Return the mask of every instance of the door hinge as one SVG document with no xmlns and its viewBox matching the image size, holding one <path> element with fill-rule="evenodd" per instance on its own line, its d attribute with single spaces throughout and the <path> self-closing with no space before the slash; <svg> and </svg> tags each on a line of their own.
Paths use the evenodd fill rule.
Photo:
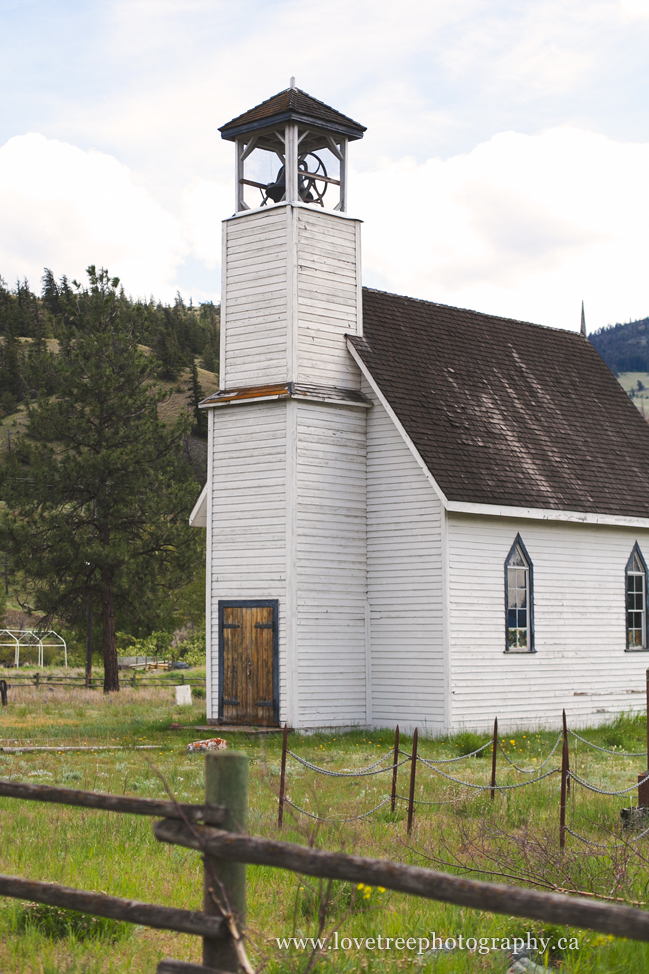
<svg viewBox="0 0 649 974">
<path fill-rule="evenodd" d="M 224 706 L 236 706 L 240 705 L 240 704 L 239 700 L 233 699 L 223 699 L 223 701 L 222 702 Z"/>
<path fill-rule="evenodd" d="M 270 700 L 272 701 L 255 701 L 255 706 L 262 707 L 273 707 L 274 705 L 274 701 Z"/>
<path fill-rule="evenodd" d="M 275 631 L 275 626 L 274 622 L 268 623 L 260 623 L 258 622 L 254 624 L 254 628 L 259 629 L 267 629 Z"/>
<path fill-rule="evenodd" d="M 228 629 L 241 628 L 240 624 L 227 623 L 223 623 L 222 628 L 224 629 Z"/>
</svg>

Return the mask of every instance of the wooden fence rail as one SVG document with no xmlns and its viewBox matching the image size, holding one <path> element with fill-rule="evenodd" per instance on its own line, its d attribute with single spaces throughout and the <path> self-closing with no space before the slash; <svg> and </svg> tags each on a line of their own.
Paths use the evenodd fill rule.
<svg viewBox="0 0 649 974">
<path fill-rule="evenodd" d="M 89 808 L 121 813 L 158 817 L 182 819 L 191 822 L 218 825 L 224 825 L 228 813 L 226 808 L 212 805 L 197 805 L 85 791 L 46 785 L 0 780 L 0 796 L 50 803 L 64 804 L 68 806 Z"/>
<path fill-rule="evenodd" d="M 0 876 L 0 895 L 46 903 L 95 915 L 203 936 L 203 966 L 168 960 L 159 963 L 158 974 L 227 974 L 239 969 L 253 970 L 243 955 L 238 931 L 245 923 L 245 863 L 271 866 L 302 874 L 388 888 L 403 893 L 490 912 L 591 929 L 603 933 L 649 942 L 649 911 L 560 893 L 550 893 L 479 881 L 396 862 L 312 849 L 297 844 L 245 835 L 247 807 L 247 755 L 233 751 L 211 752 L 205 756 L 206 804 L 192 805 L 0 780 L 0 796 L 157 817 L 153 832 L 157 840 L 201 851 L 204 863 L 204 912 L 159 906 L 15 877 Z"/>
<path fill-rule="evenodd" d="M 118 898 L 104 894 L 74 889 L 52 883 L 40 882 L 0 875 L 0 895 L 8 897 L 38 902 L 120 921 L 216 939 L 225 938 L 227 934 L 222 918 L 208 916 L 201 912 L 147 904 L 138 901 Z"/>
<path fill-rule="evenodd" d="M 169 819 L 155 823 L 154 834 L 158 840 L 202 851 L 219 859 L 275 867 L 307 875 L 383 887 L 420 897 L 502 914 L 531 918 L 564 925 L 571 925 L 649 942 L 649 911 L 563 894 L 549 893 L 475 880 L 391 861 L 316 850 L 296 844 L 244 835 L 203 827 L 191 830 L 183 823 Z"/>
</svg>

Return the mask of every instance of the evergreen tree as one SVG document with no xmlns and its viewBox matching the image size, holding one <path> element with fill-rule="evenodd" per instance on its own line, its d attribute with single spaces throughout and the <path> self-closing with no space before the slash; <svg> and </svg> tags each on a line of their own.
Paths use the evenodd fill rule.
<svg viewBox="0 0 649 974">
<path fill-rule="evenodd" d="M 199 409 L 199 403 L 205 398 L 199 380 L 197 367 L 195 361 L 192 361 L 188 389 L 193 416 L 194 420 L 194 424 L 191 431 L 193 435 L 206 439 L 208 426 L 206 411 Z"/>
<path fill-rule="evenodd" d="M 182 456 L 182 443 L 191 419 L 184 415 L 170 427 L 158 418 L 158 406 L 167 396 L 154 386 L 156 361 L 139 350 L 139 337 L 129 316 L 124 314 L 117 291 L 118 279 L 89 266 L 90 286 L 65 299 L 64 313 L 70 329 L 56 359 L 58 395 L 43 395 L 30 407 L 27 431 L 5 463 L 2 476 L 2 498 L 7 504 L 0 535 L 0 548 L 24 566 L 25 579 L 34 594 L 34 607 L 50 619 L 56 615 L 73 623 L 85 615 L 88 597 L 100 602 L 106 691 L 119 690 L 115 625 L 115 612 L 141 614 L 142 603 L 152 604 L 182 582 L 191 571 L 198 542 L 186 519 L 195 497 L 195 483 Z"/>
</svg>

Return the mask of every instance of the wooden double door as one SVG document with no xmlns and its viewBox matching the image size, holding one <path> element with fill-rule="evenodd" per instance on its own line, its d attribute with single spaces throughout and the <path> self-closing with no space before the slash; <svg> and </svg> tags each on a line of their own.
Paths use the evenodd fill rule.
<svg viewBox="0 0 649 974">
<path fill-rule="evenodd" d="M 220 679 L 219 718 L 225 723 L 259 726 L 277 726 L 279 721 L 278 702 L 278 604 L 276 599 L 256 602 L 236 601 L 219 603 L 219 671 Z"/>
</svg>

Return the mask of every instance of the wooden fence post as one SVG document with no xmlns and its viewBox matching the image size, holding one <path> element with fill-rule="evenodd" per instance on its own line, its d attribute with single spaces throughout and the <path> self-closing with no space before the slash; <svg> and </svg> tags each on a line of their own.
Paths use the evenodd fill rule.
<svg viewBox="0 0 649 974">
<path fill-rule="evenodd" d="M 566 828 L 565 824 L 566 814 L 566 802 L 569 762 L 565 708 L 563 712 L 564 730 L 562 754 L 561 779 L 560 808 L 560 848 L 562 851 L 565 847 L 565 834 Z"/>
<path fill-rule="evenodd" d="M 418 730 L 416 727 L 413 736 L 412 750 L 409 798 L 408 813 L 407 831 L 410 835 L 414 810 L 414 798 L 416 771 L 417 752 L 418 744 Z"/>
<path fill-rule="evenodd" d="M 396 796 L 397 780 L 398 768 L 397 768 L 399 757 L 399 735 L 400 737 L 399 727 L 397 724 L 395 732 L 394 754 L 393 763 L 394 763 L 392 779 L 391 804 L 391 811 L 395 812 Z"/>
<path fill-rule="evenodd" d="M 497 757 L 498 739 L 498 721 L 496 716 L 494 723 L 493 745 L 492 762 L 491 787 L 491 801 L 494 801 L 495 794 L 496 778 Z"/>
<path fill-rule="evenodd" d="M 248 759 L 245 753 L 234 751 L 218 751 L 205 754 L 205 804 L 227 806 L 228 816 L 221 828 L 228 831 L 245 833 L 247 828 L 248 796 Z M 227 861 L 213 856 L 206 856 L 204 874 L 204 913 L 219 916 L 221 912 L 211 893 L 223 904 L 223 887 L 233 911 L 237 925 L 241 931 L 245 925 L 246 905 L 246 867 L 244 863 Z M 203 939 L 203 962 L 206 966 L 229 971 L 239 970 L 239 962 L 232 937 L 221 940 Z"/>
<path fill-rule="evenodd" d="M 563 711 L 563 735 L 565 744 L 567 759 L 567 770 L 569 770 L 569 755 L 568 734 L 567 723 L 565 709 Z M 566 783 L 566 792 L 568 796 L 570 793 L 570 778 L 567 774 Z"/>
<path fill-rule="evenodd" d="M 279 829 L 283 827 L 283 815 L 285 795 L 285 784 L 286 766 L 287 750 L 288 730 L 286 722 L 283 731 L 283 737 L 281 763 L 279 798 L 278 825 Z"/>
</svg>

